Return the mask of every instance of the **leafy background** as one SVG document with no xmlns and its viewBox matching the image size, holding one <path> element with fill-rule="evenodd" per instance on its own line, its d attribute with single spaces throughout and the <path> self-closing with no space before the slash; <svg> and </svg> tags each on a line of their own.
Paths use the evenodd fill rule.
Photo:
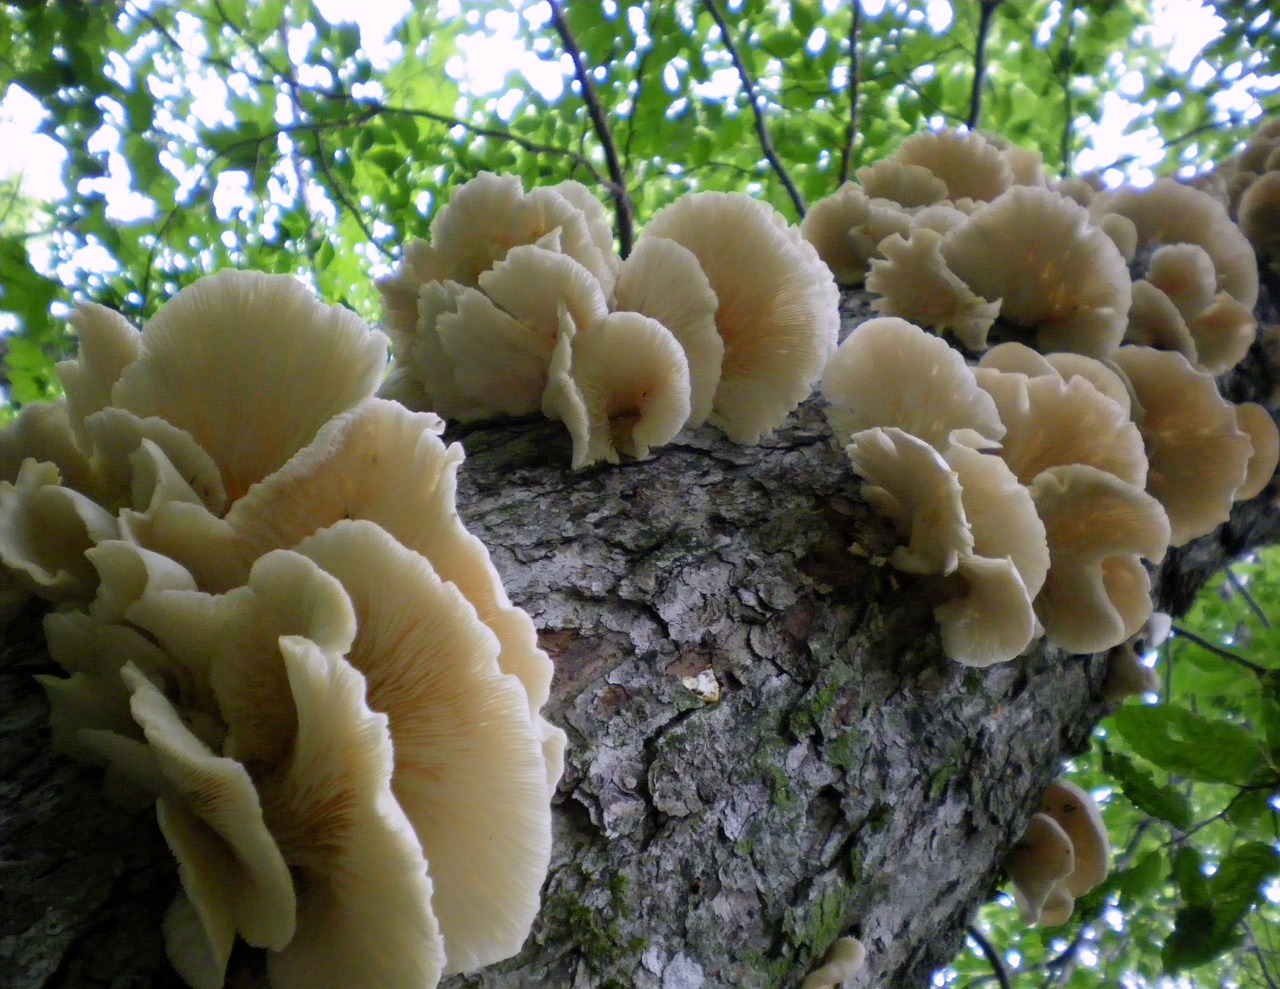
<svg viewBox="0 0 1280 989">
<path fill-rule="evenodd" d="M 1201 50 L 1173 52 L 1165 26 L 1197 5 L 1105 0 L 929 0 L 915 5 L 884 0 L 604 0 L 417 3 L 381 39 L 341 19 L 333 4 L 305 0 L 0 3 L 0 91 L 43 107 L 36 132 L 63 150 L 62 192 L 49 201 L 29 195 L 19 173 L 0 178 L 0 294 L 5 412 L 58 393 L 52 365 L 74 346 L 64 320 L 71 304 L 91 298 L 140 321 L 197 275 L 231 265 L 300 275 L 326 299 L 378 319 L 372 275 L 388 270 L 408 237 L 423 235 L 452 188 L 483 169 L 518 174 L 528 186 L 574 177 L 592 187 L 618 216 L 619 247 L 659 207 L 689 189 L 751 191 L 791 218 L 920 128 L 972 123 L 1041 152 L 1055 174 L 1098 170 L 1109 183 L 1154 172 L 1193 174 L 1229 153 L 1280 100 L 1280 47 L 1275 16 L 1265 0 L 1225 0 L 1214 5 L 1219 20 L 1193 29 Z M 947 985 L 1103 986 L 1206 985 L 1276 987 L 1280 976 L 1280 822 L 1280 628 L 1280 550 L 1240 563 L 1207 590 L 1154 660 L 1162 680 L 1161 703 L 1130 702 L 1099 727 L 1094 749 L 1065 768 L 1100 798 L 1117 854 L 1114 874 L 1057 930 L 1025 931 L 1003 894 L 976 917 L 968 950 L 934 980 Z"/>
</svg>

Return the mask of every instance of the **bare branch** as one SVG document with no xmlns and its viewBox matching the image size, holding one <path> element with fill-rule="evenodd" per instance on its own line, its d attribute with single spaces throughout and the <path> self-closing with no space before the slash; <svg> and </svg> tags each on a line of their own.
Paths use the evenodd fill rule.
<svg viewBox="0 0 1280 989">
<path fill-rule="evenodd" d="M 971 131 L 978 127 L 981 111 L 982 92 L 985 81 L 986 67 L 986 46 L 992 18 L 1002 0 L 980 0 L 980 10 L 974 58 L 974 74 L 969 113 L 965 123 Z"/>
<path fill-rule="evenodd" d="M 1244 584 L 1229 566 L 1226 570 L 1227 578 L 1233 589 L 1237 593 L 1243 598 L 1250 609 L 1257 618 L 1264 629 L 1271 629 L 1271 624 L 1266 614 Z"/>
<path fill-rule="evenodd" d="M 1065 33 L 1063 48 L 1060 54 L 1059 75 L 1064 101 L 1064 123 L 1060 141 L 1060 153 L 1062 173 L 1064 178 L 1071 174 L 1071 147 L 1073 131 L 1073 103 L 1071 87 L 1072 77 L 1072 55 L 1074 0 L 1067 0 L 1062 14 Z"/>
<path fill-rule="evenodd" d="M 478 125 L 463 119 L 422 109 L 389 105 L 376 101 L 353 101 L 354 105 L 365 107 L 367 113 L 351 120 L 339 122 L 339 124 L 358 123 L 378 114 L 410 116 L 433 121 L 449 127 L 457 127 L 479 136 L 510 142 L 528 151 L 568 158 L 590 175 L 593 181 L 613 192 L 610 184 L 591 161 L 583 155 L 570 149 L 536 143 L 506 130 Z"/>
<path fill-rule="evenodd" d="M 610 127 L 598 100 L 580 49 L 564 16 L 558 0 L 547 0 L 552 16 L 552 21 L 566 51 L 570 55 L 583 100 L 597 137 L 601 145 L 610 179 L 610 193 L 614 201 L 617 220 L 620 256 L 625 259 L 629 255 L 633 240 L 634 211 L 627 188 L 625 178 Z"/>
<path fill-rule="evenodd" d="M 1266 668 L 1219 646 L 1193 633 L 1181 626 L 1175 625 L 1172 630 L 1178 637 L 1186 639 L 1215 655 L 1235 663 L 1250 671 L 1258 676 L 1263 676 L 1269 672 Z"/>
<path fill-rule="evenodd" d="M 623 164 L 625 169 L 630 170 L 631 166 L 631 151 L 632 143 L 635 133 L 635 123 L 639 108 L 645 73 L 649 58 L 653 50 L 651 47 L 645 49 L 638 58 L 635 70 L 635 90 L 631 97 L 631 108 L 627 120 L 627 133 L 623 149 Z"/>
<path fill-rule="evenodd" d="M 327 160 L 327 154 L 320 130 L 316 129 L 313 133 L 316 151 L 315 161 L 328 184 L 330 192 L 337 197 L 340 203 L 352 217 L 368 241 L 387 259 L 395 260 L 395 253 L 380 243 L 362 216 L 360 211 L 338 184 L 329 167 Z"/>
<path fill-rule="evenodd" d="M 988 962 L 991 966 L 996 979 L 1002 989 L 1011 989 L 1011 987 L 1003 961 L 988 939 L 975 926 L 971 925 L 966 930 L 967 934 L 977 945 Z"/>
<path fill-rule="evenodd" d="M 754 83 L 729 30 L 728 25 L 716 0 L 703 0 L 704 7 L 708 10 L 720 31 L 723 43 L 732 60 L 753 113 L 756 131 L 762 151 L 789 196 L 799 217 L 803 218 L 806 212 L 804 202 L 774 148 L 766 126 L 763 110 Z"/>
<path fill-rule="evenodd" d="M 859 126 L 859 116 L 858 112 L 860 64 L 859 44 L 862 16 L 861 0 L 851 0 L 851 22 L 848 36 L 849 76 L 847 95 L 849 110 L 849 115 L 841 157 L 839 180 L 840 185 L 849 180 L 852 171 L 853 149 Z"/>
</svg>

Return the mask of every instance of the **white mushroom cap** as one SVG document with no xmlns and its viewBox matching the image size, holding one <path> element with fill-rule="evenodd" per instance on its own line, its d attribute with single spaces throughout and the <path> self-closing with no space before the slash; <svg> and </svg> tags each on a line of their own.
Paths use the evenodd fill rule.
<svg viewBox="0 0 1280 989">
<path fill-rule="evenodd" d="M 1238 501 L 1247 500 L 1257 496 L 1269 483 L 1275 473 L 1277 464 L 1280 459 L 1280 435 L 1275 422 L 1266 408 L 1256 403 L 1247 402 L 1236 405 L 1237 423 L 1240 430 L 1248 434 L 1253 444 L 1253 451 L 1248 462 L 1246 480 L 1236 491 L 1234 497 Z"/>
<path fill-rule="evenodd" d="M 979 361 L 981 367 L 1022 374 L 1030 378 L 1045 376 L 1057 376 L 1068 382 L 1072 377 L 1082 377 L 1129 414 L 1131 407 L 1131 398 L 1124 379 L 1104 362 L 1074 353 L 1060 352 L 1044 355 L 1018 342 L 1006 342 L 988 350 Z"/>
<path fill-rule="evenodd" d="M 1094 653 L 1118 645 L 1141 628 L 1151 613 L 1150 582 L 1139 556 L 1159 563 L 1169 542 L 1169 522 L 1157 500 L 1110 473 L 1085 464 L 1072 464 L 1043 470 L 1029 486 L 1047 534 L 1051 563 L 1046 582 L 1034 605 L 1051 643 L 1074 653 Z"/>
<path fill-rule="evenodd" d="M 1196 343 L 1198 365 L 1211 374 L 1218 375 L 1226 372 L 1243 360 L 1256 337 L 1257 322 L 1251 309 L 1243 305 L 1228 293 L 1220 292 L 1209 305 L 1189 321 L 1188 328 Z"/>
<path fill-rule="evenodd" d="M 947 183 L 922 164 L 911 164 L 892 156 L 858 169 L 856 173 L 858 182 L 867 196 L 893 201 L 905 208 L 925 207 L 947 199 L 949 195 Z"/>
<path fill-rule="evenodd" d="M 283 636 L 279 645 L 297 711 L 298 731 L 288 763 L 276 775 L 260 782 L 265 819 L 293 873 L 298 887 L 297 929 L 294 937 L 267 961 L 272 986 L 314 989 L 350 989 L 353 985 L 435 987 L 445 965 L 443 945 L 432 909 L 432 886 L 423 852 L 403 811 L 392 794 L 393 750 L 387 716 L 368 710 L 365 679 L 348 663 L 300 637 Z"/>
<path fill-rule="evenodd" d="M 847 982 L 864 967 L 866 956 L 866 950 L 860 941 L 855 938 L 847 936 L 836 939 L 829 950 L 824 964 L 806 977 L 800 989 L 833 989 Z"/>
<path fill-rule="evenodd" d="M 1114 213 L 1107 213 L 1099 219 L 1098 225 L 1112 240 L 1127 263 L 1131 263 L 1136 255 L 1138 243 L 1138 234 L 1137 229 L 1132 220 L 1125 216 Z M 1087 202 L 1081 204 L 1088 206 Z"/>
<path fill-rule="evenodd" d="M 674 336 L 684 351 L 687 360 L 690 389 L 689 426 L 700 426 L 709 416 L 720 377 L 724 354 L 724 343 L 716 329 L 715 317 L 718 301 L 695 256 L 676 242 L 652 236 L 640 240 L 621 268 L 616 287 L 616 309 L 637 312 L 656 320 Z"/>
<path fill-rule="evenodd" d="M 1178 243 L 1161 245 L 1152 254 L 1145 277 L 1147 281 L 1164 292 L 1174 304 L 1185 320 L 1189 320 L 1211 304 L 1216 293 L 1216 272 L 1213 261 L 1206 250 L 1197 244 Z"/>
<path fill-rule="evenodd" d="M 144 458 L 165 460 L 203 504 L 217 515 L 226 509 L 227 496 L 219 466 L 188 432 L 159 417 L 141 418 L 120 408 L 106 408 L 90 416 L 83 424 L 85 433 L 90 437 L 93 450 L 92 465 L 99 482 L 97 500 L 106 507 L 117 509 L 128 506 L 138 508 L 150 501 L 154 485 L 137 477 L 139 462 L 135 455 L 149 444 L 155 449 Z M 166 469 L 156 463 L 141 466 L 150 482 L 154 482 L 156 472 Z"/>
<path fill-rule="evenodd" d="M 0 481 L 15 482 L 25 459 L 54 463 L 65 485 L 86 494 L 95 494 L 99 482 L 94 474 L 86 452 L 78 445 L 69 416 L 65 398 L 48 402 L 36 402 L 24 406 L 14 420 L 0 429 Z"/>
<path fill-rule="evenodd" d="M 942 234 L 927 228 L 916 228 L 907 240 L 894 233 L 881 242 L 880 251 L 885 257 L 870 261 L 871 270 L 866 280 L 867 289 L 879 295 L 871 304 L 877 312 L 904 318 L 918 325 L 950 330 L 970 350 L 981 351 L 986 347 L 987 333 L 1000 312 L 1001 300 L 990 302 L 975 293 L 949 269 L 941 252 Z"/>
<path fill-rule="evenodd" d="M 534 327 L 511 315 L 478 289 L 465 288 L 457 298 L 455 311 L 440 313 L 432 327 L 424 330 L 424 338 L 434 333 L 437 343 L 415 349 L 414 357 L 438 347 L 442 360 L 417 362 L 414 373 L 423 383 L 423 390 L 430 401 L 430 411 L 466 422 L 502 415 L 526 415 L 537 411 L 559 327 L 556 323 Z"/>
<path fill-rule="evenodd" d="M 906 139 L 890 157 L 895 161 L 908 165 L 922 166 L 945 183 L 948 198 L 954 200 L 964 198 L 985 201 L 993 200 L 1013 185 L 1014 175 L 1010 162 L 995 143 L 976 131 L 950 130 L 918 133 Z"/>
<path fill-rule="evenodd" d="M 1183 244 L 1199 244 L 1213 260 L 1217 277 L 1217 288 L 1230 294 L 1250 311 L 1256 305 L 1258 294 L 1258 277 L 1256 257 L 1248 239 L 1230 219 L 1225 208 L 1208 194 L 1170 178 L 1163 178 L 1145 189 L 1122 189 L 1100 195 L 1090 204 L 1090 212 L 1097 220 L 1108 213 L 1118 213 L 1134 221 L 1140 243 Z"/>
<path fill-rule="evenodd" d="M 466 285 L 478 285 L 481 274 L 503 259 L 514 246 L 532 245 L 555 233 L 559 249 L 589 270 L 607 295 L 612 291 L 616 261 L 612 258 L 611 237 L 607 248 L 602 234 L 603 208 L 578 182 L 538 188 L 525 195 L 518 177 L 481 173 L 453 191 L 449 201 L 431 223 L 432 248 L 448 263 L 451 278 Z"/>
<path fill-rule="evenodd" d="M 228 928 L 238 931 L 251 945 L 279 950 L 291 941 L 295 927 L 294 885 L 276 842 L 264 824 L 262 808 L 254 785 L 241 763 L 215 755 L 190 732 L 171 703 L 137 668 L 126 664 L 121 673 L 132 693 L 131 708 L 166 782 L 166 791 L 160 794 L 157 809 L 163 831 L 178 861 L 184 889 L 207 936 L 209 953 L 194 957 L 173 957 L 174 944 L 169 945 L 174 966 L 186 976 L 184 969 L 198 970 L 211 961 L 224 967 L 229 949 Z"/>
<path fill-rule="evenodd" d="M 1196 343 L 1182 315 L 1169 297 L 1161 290 L 1144 279 L 1138 279 L 1132 286 L 1132 304 L 1124 340 L 1128 343 L 1182 353 L 1191 363 L 1197 363 L 1198 358 Z"/>
<path fill-rule="evenodd" d="M 141 596 L 126 612 L 132 625 L 146 632 L 180 667 L 203 669 L 201 680 L 210 699 L 201 706 L 217 711 L 227 728 L 221 754 L 240 761 L 256 772 L 278 765 L 286 756 L 298 724 L 278 646 L 281 635 L 301 635 L 333 655 L 345 654 L 355 635 L 355 618 L 348 599 L 340 584 L 297 553 L 280 550 L 265 554 L 255 562 L 246 585 L 217 596 L 194 591 L 169 592 L 156 588 Z"/>
<path fill-rule="evenodd" d="M 1029 598 L 1034 599 L 1043 585 L 1050 565 L 1045 529 L 1030 494 L 1001 457 L 954 444 L 944 458 L 959 478 L 965 515 L 973 535 L 973 554 L 981 557 L 1010 560 L 1016 568 Z"/>
<path fill-rule="evenodd" d="M 1011 660 L 1021 653 L 1041 631 L 1030 595 L 1017 569 L 1009 558 L 997 559 L 971 554 L 961 558 L 957 572 L 964 580 L 965 592 L 935 607 L 934 614 L 939 623 L 943 647 L 950 658 L 965 665 L 983 667 Z"/>
<path fill-rule="evenodd" d="M 551 839 L 550 804 L 542 746 L 519 682 L 498 670 L 499 643 L 456 588 L 440 580 L 427 561 L 369 522 L 343 521 L 306 540 L 296 548 L 342 582 L 356 611 L 358 633 L 347 659 L 367 680 L 367 704 L 388 717 L 395 756 L 392 790 L 422 844 L 434 888 L 433 905 L 445 941 L 447 972 L 468 971 L 519 952 L 539 907 L 539 895 L 549 861 Z M 387 586 L 399 589 L 395 596 L 386 595 Z"/>
<path fill-rule="evenodd" d="M 882 317 L 863 322 L 842 343 L 827 365 L 822 381 L 822 393 L 831 406 L 827 414 L 839 442 L 855 432 L 877 426 L 898 427 L 943 451 L 955 440 L 971 446 L 991 446 L 1005 434 L 994 401 L 978 384 L 973 372 L 958 353 L 939 338 L 900 318 Z"/>
<path fill-rule="evenodd" d="M 442 578 L 456 584 L 501 642 L 500 668 L 520 678 L 534 713 L 548 700 L 552 662 L 537 645 L 535 628 L 527 613 L 511 604 L 484 544 L 463 526 L 455 504 L 456 472 L 464 457 L 460 445 L 446 446 L 438 437 L 444 423 L 430 413 L 412 413 L 395 403 L 371 398 L 328 423 L 309 446 L 234 505 L 224 521 L 180 503 L 168 505 L 137 535 L 147 546 L 183 562 L 206 590 L 223 592 L 246 582 L 252 561 L 275 548 L 295 546 L 309 535 L 344 518 L 373 520 L 405 546 L 425 556 Z"/>
<path fill-rule="evenodd" d="M 226 269 L 196 282 L 176 294 L 143 329 L 138 359 L 125 369 L 112 390 L 112 404 L 143 418 L 157 416 L 190 434 L 218 465 L 229 499 L 236 500 L 254 483 L 274 471 L 311 440 L 318 428 L 333 416 L 374 392 L 385 370 L 387 340 L 381 333 L 373 332 L 349 309 L 321 304 L 307 288 L 292 277 Z"/>
<path fill-rule="evenodd" d="M 1051 888 L 1043 905 L 1038 925 L 1042 927 L 1060 926 L 1069 920 L 1073 911 L 1075 900 L 1062 883 L 1058 883 Z"/>
<path fill-rule="evenodd" d="M 577 329 L 585 330 L 596 325 L 608 312 L 607 300 L 599 282 L 590 271 L 569 255 L 535 246 L 513 247 L 500 262 L 479 277 L 479 287 L 499 307 L 545 338 L 547 352 L 554 343 L 559 324 L 559 306 L 565 305 Z"/>
<path fill-rule="evenodd" d="M 577 469 L 602 460 L 617 464 L 620 452 L 642 459 L 651 447 L 668 443 L 683 426 L 690 412 L 689 369 L 685 354 L 675 337 L 659 322 L 635 312 L 617 312 L 586 333 L 563 332 L 543 400 L 543 411 L 548 417 L 565 421 L 574 440 L 573 467 Z"/>
<path fill-rule="evenodd" d="M 1051 190 L 1017 185 L 992 202 L 976 210 L 969 223 L 946 234 L 941 251 L 950 269 L 978 294 L 989 300 L 1001 300 L 1001 317 L 1035 330 L 1038 350 L 1069 351 L 1102 358 L 1108 356 L 1123 339 L 1130 302 L 1130 278 L 1127 265 L 1112 240 L 1092 222 L 1083 207 Z"/>
<path fill-rule="evenodd" d="M 140 343 L 140 332 L 118 312 L 97 304 L 83 304 L 76 307 L 68 320 L 78 334 L 79 344 L 76 357 L 57 363 L 57 373 L 65 391 L 69 420 L 82 449 L 89 449 L 92 444 L 83 430 L 83 420 L 111 404 L 112 389 L 127 366 L 138 358 Z"/>
<path fill-rule="evenodd" d="M 376 283 L 382 298 L 386 332 L 398 356 L 408 350 L 418 331 L 420 291 L 427 285 L 449 279 L 450 265 L 428 242 L 414 238 L 405 245 L 401 260 L 391 275 L 378 279 Z"/>
<path fill-rule="evenodd" d="M 1048 468 L 1068 464 L 1091 464 L 1141 488 L 1147 478 L 1147 464 L 1142 435 L 1119 404 L 1099 391 L 1088 379 L 1078 376 L 1065 380 L 1056 374 L 1031 377 L 984 367 L 977 369 L 977 381 L 992 395 L 1005 429 L 1000 454 L 1024 485 Z"/>
<path fill-rule="evenodd" d="M 28 458 L 23 464 L 15 482 L 0 481 L 0 560 L 29 592 L 51 601 L 86 601 L 92 596 L 97 582 L 96 575 L 84 554 L 93 544 L 119 536 L 114 517 L 88 497 L 61 485 L 61 476 L 53 464 Z"/>
<path fill-rule="evenodd" d="M 1014 899 L 1024 923 L 1035 924 L 1040 921 L 1042 911 L 1054 887 L 1074 869 L 1074 855 L 1071 841 L 1062 827 L 1047 814 L 1038 812 L 1033 814 L 1024 833 L 1006 859 L 1005 867 L 1014 885 Z"/>
<path fill-rule="evenodd" d="M 866 480 L 861 492 L 879 513 L 891 519 L 909 544 L 895 549 L 890 561 L 894 567 L 911 573 L 943 575 L 954 572 L 962 555 L 972 552 L 973 537 L 965 517 L 959 478 L 931 444 L 896 427 L 876 427 L 854 433 L 846 450 L 855 472 Z"/>
<path fill-rule="evenodd" d="M 1061 881 L 1065 889 L 1073 898 L 1079 898 L 1101 883 L 1109 873 L 1111 849 L 1105 825 L 1099 808 L 1092 795 L 1076 784 L 1063 778 L 1049 785 L 1042 800 L 1041 810 L 1055 820 L 1071 840 L 1074 854 L 1074 869 Z"/>
<path fill-rule="evenodd" d="M 904 209 L 886 205 L 884 200 L 871 201 L 865 192 L 852 182 L 846 182 L 832 195 L 812 204 L 799 228 L 802 234 L 814 247 L 819 257 L 830 269 L 838 284 L 855 284 L 862 281 L 868 270 L 867 261 L 876 254 L 878 242 L 890 233 L 908 234 L 910 227 L 910 220 Z"/>
<path fill-rule="evenodd" d="M 719 301 L 715 321 L 725 346 L 721 377 L 714 399 L 711 421 L 736 442 L 753 443 L 779 426 L 788 413 L 808 397 L 836 343 L 839 324 L 838 291 L 830 272 L 807 241 L 789 230 L 781 216 L 768 205 L 741 194 L 705 192 L 686 195 L 656 213 L 643 235 L 672 239 L 690 250 L 696 257 Z"/>
<path fill-rule="evenodd" d="M 1143 410 L 1141 430 L 1150 464 L 1146 488 L 1165 507 L 1172 530 L 1172 545 L 1179 546 L 1211 530 L 1229 517 L 1234 494 L 1245 482 L 1253 442 L 1239 428 L 1235 407 L 1220 396 L 1213 377 L 1192 367 L 1183 355 L 1127 345 L 1115 354 L 1115 362 L 1126 375 Z"/>
<path fill-rule="evenodd" d="M 1240 199 L 1237 213 L 1242 231 L 1262 253 L 1275 253 L 1280 232 L 1280 171 L 1268 171 L 1262 174 L 1245 189 Z"/>
</svg>

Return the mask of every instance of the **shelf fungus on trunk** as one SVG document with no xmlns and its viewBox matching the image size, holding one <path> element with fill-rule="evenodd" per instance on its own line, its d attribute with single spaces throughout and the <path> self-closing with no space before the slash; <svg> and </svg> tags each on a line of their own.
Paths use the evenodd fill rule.
<svg viewBox="0 0 1280 989">
<path fill-rule="evenodd" d="M 228 271 L 185 288 L 140 332 L 100 307 L 79 310 L 80 353 L 61 367 L 69 398 L 52 406 L 31 406 L 0 438 L 0 552 L 8 587 L 29 587 L 61 606 L 44 621 L 51 656 L 68 675 L 44 678 L 57 750 L 106 769 L 106 793 L 133 806 L 154 803 L 161 831 L 177 859 L 181 890 L 165 920 L 165 942 L 177 972 L 196 989 L 221 987 L 236 938 L 265 953 L 266 978 L 275 989 L 428 989 L 449 973 L 473 970 L 518 952 L 534 921 L 550 855 L 550 799 L 563 767 L 564 733 L 541 718 L 552 673 L 528 615 L 511 605 L 484 546 L 461 524 L 454 501 L 461 448 L 441 442 L 442 419 L 372 397 L 386 367 L 386 341 L 346 310 L 321 305 L 297 280 Z M 37 566 L 51 579 L 26 579 Z"/>
</svg>

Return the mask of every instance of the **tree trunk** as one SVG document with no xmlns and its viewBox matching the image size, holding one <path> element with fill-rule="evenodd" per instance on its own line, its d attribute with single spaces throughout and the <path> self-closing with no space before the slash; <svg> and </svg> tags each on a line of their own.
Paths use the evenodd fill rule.
<svg viewBox="0 0 1280 989">
<path fill-rule="evenodd" d="M 868 947 L 867 967 L 853 985 L 917 987 L 956 953 L 974 908 L 994 893 L 1005 854 L 1064 757 L 1084 749 L 1101 715 L 1105 660 L 1040 647 L 1014 662 L 976 671 L 943 656 L 930 603 L 919 580 L 872 562 L 894 544 L 892 530 L 858 496 L 858 484 L 813 399 L 761 448 L 735 446 L 710 429 L 689 431 L 646 461 L 569 473 L 569 443 L 561 425 L 543 422 L 478 429 L 466 434 L 458 504 L 465 521 L 488 545 L 513 601 L 529 610 L 557 667 L 548 717 L 569 732 L 567 768 L 556 799 L 555 846 L 540 919 L 522 954 L 504 964 L 447 980 L 445 986 L 673 989 L 797 986 L 837 936 L 853 932 Z M 103 803 L 96 772 L 50 755 L 45 702 L 27 674 L 39 663 L 38 627 L 31 620 L 11 633 L 3 689 L 0 971 L 11 988 L 181 985 L 164 966 L 159 921 L 177 879 L 153 820 Z M 1159 607 L 1181 613 L 1209 575 L 1247 548 L 1280 538 L 1280 525 L 1267 494 L 1238 509 L 1221 530 L 1169 555 L 1157 578 Z M 1270 399 L 1274 373 L 1257 346 L 1246 365 L 1232 375 L 1232 398 Z M 681 680 L 710 669 L 719 688 L 719 700 L 702 699 Z M 850 296 L 846 309 L 865 319 L 865 298 Z"/>
</svg>

